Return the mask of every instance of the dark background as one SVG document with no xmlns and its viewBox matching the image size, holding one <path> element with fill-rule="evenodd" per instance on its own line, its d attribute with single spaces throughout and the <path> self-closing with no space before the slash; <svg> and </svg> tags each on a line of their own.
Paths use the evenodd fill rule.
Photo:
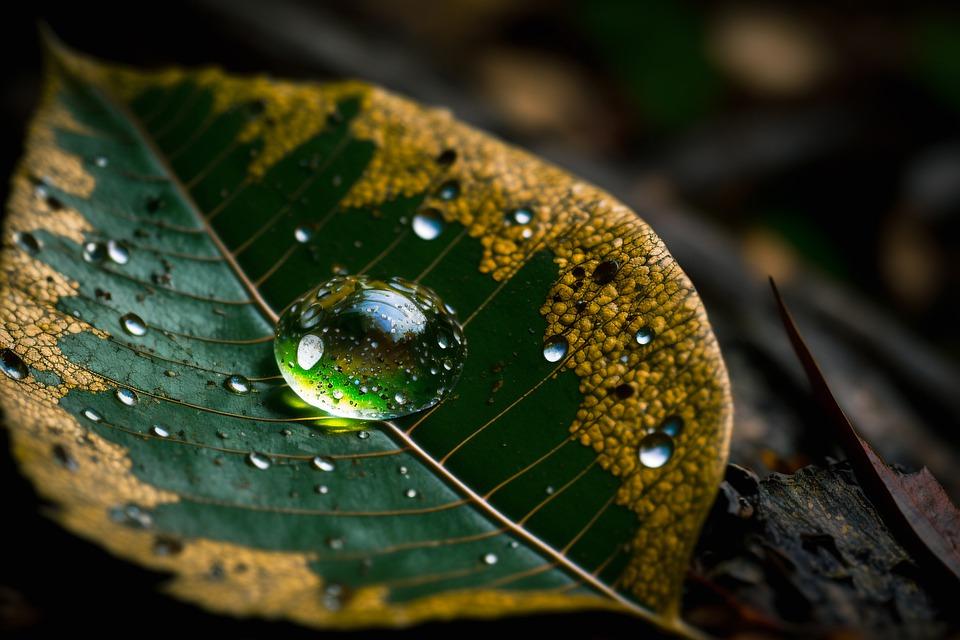
<svg viewBox="0 0 960 640">
<path fill-rule="evenodd" d="M 764 278 L 775 275 L 839 398 L 857 425 L 888 459 L 911 468 L 927 464 L 956 500 L 960 493 L 958 441 L 960 336 L 960 14 L 937 3 L 828 3 L 670 2 L 496 0 L 307 2 L 242 2 L 68 3 L 35 2 L 3 9 L 3 91 L 0 97 L 0 175 L 9 176 L 21 152 L 25 127 L 38 97 L 42 61 L 36 26 L 42 18 L 66 44 L 99 57 L 140 67 L 218 65 L 230 71 L 312 79 L 363 78 L 426 103 L 449 106 L 458 117 L 552 160 L 615 194 L 651 222 L 698 287 L 714 324 L 734 382 L 737 413 L 731 459 L 760 473 L 785 472 L 837 453 L 824 433 L 774 312 Z M 34 636 L 95 630 L 109 636 L 124 634 L 224 633 L 236 637 L 316 635 L 288 625 L 222 619 L 156 594 L 163 577 L 137 569 L 51 525 L 29 484 L 19 476 L 3 443 L 0 481 L 5 490 L 3 558 L 0 562 L 0 631 Z M 401 635 L 579 631 L 605 637 L 635 632 L 635 622 L 612 615 L 587 614 L 483 624 L 430 625 Z"/>
</svg>

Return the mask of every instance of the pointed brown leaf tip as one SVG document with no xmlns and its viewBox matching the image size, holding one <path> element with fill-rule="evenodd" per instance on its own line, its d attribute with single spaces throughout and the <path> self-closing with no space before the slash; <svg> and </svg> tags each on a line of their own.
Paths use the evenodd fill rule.
<svg viewBox="0 0 960 640">
<path fill-rule="evenodd" d="M 937 480 L 926 468 L 912 474 L 902 474 L 890 468 L 868 442 L 862 438 L 841 408 L 815 360 L 805 343 L 771 276 L 770 282 L 786 332 L 811 384 L 817 402 L 830 419 L 840 445 L 846 454 L 864 491 L 902 543 L 923 563 L 946 579 L 960 581 L 960 513 Z"/>
</svg>

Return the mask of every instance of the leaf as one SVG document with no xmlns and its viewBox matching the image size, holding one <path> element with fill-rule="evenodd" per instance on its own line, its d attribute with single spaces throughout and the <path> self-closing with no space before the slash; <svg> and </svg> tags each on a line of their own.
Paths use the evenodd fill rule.
<svg viewBox="0 0 960 640">
<path fill-rule="evenodd" d="M 952 502 L 944 489 L 926 467 L 915 473 L 903 474 L 889 467 L 883 459 L 859 433 L 844 413 L 798 330 L 772 278 L 770 282 L 786 332 L 813 388 L 815 399 L 830 419 L 835 434 L 853 469 L 859 482 L 888 525 L 908 548 L 929 568 L 933 569 L 941 579 L 946 578 L 952 581 L 960 579 L 960 511 Z"/>
<path fill-rule="evenodd" d="M 425 109 L 366 83 L 304 84 L 229 76 L 217 70 L 142 72 L 90 60 L 51 43 L 45 93 L 12 187 L 2 260 L 3 401 L 17 459 L 43 495 L 60 506 L 57 517 L 67 528 L 136 563 L 172 573 L 171 593 L 220 612 L 287 618 L 313 626 L 405 625 L 428 619 L 604 608 L 630 613 L 678 633 L 695 634 L 677 616 L 679 592 L 689 555 L 723 472 L 733 411 L 725 368 L 702 306 L 690 282 L 648 226 L 613 198 L 557 169 L 453 120 L 445 110 Z M 420 280 L 460 311 L 470 354 L 455 392 L 433 409 L 400 420 L 366 425 L 361 437 L 340 419 L 319 418 L 289 398 L 273 358 L 272 337 L 277 311 L 337 269 Z M 664 425 L 681 429 L 666 465 L 647 469 L 637 458 L 641 438 Z M 427 206 L 441 211 L 446 226 L 436 240 L 423 240 L 410 230 L 411 216 Z M 559 334 L 569 343 L 566 358 L 550 363 L 541 355 L 545 339 Z M 225 383 L 232 374 L 246 376 L 252 391 L 232 394 Z M 530 209 L 530 224 L 505 223 L 516 208 Z M 310 242 L 294 241 L 295 228 L 312 224 Z M 317 469 L 316 455 L 333 462 L 334 471 Z"/>
</svg>

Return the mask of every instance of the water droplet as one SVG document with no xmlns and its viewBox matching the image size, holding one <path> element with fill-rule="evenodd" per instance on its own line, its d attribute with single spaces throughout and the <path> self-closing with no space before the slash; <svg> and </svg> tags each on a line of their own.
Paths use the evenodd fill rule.
<svg viewBox="0 0 960 640">
<path fill-rule="evenodd" d="M 443 200 L 448 201 L 455 199 L 460 193 L 460 185 L 456 180 L 446 181 L 443 185 L 441 185 L 438 191 L 438 197 Z"/>
<path fill-rule="evenodd" d="M 412 488 L 408 488 L 404 493 L 405 497 L 409 498 L 413 498 L 417 497 L 418 493 L 416 489 Z"/>
<path fill-rule="evenodd" d="M 645 466 L 651 468 L 659 468 L 668 462 L 672 455 L 674 450 L 673 438 L 660 431 L 646 435 L 641 441 L 639 447 L 639 461 Z"/>
<path fill-rule="evenodd" d="M 525 225 L 531 222 L 534 213 L 528 207 L 521 207 L 514 210 L 508 214 L 508 222 L 520 225 Z"/>
<path fill-rule="evenodd" d="M 315 456 L 311 461 L 312 466 L 316 469 L 321 471 L 330 472 L 334 470 L 335 466 L 331 459 L 320 456 Z"/>
<path fill-rule="evenodd" d="M 653 340 L 654 334 L 652 330 L 648 328 L 642 328 L 637 331 L 635 335 L 635 339 L 638 344 L 643 345 L 649 344 Z"/>
<path fill-rule="evenodd" d="M 448 311 L 435 292 L 421 285 L 398 278 L 383 281 L 364 276 L 341 276 L 332 278 L 307 292 L 282 315 L 277 325 L 274 353 L 284 379 L 304 401 L 334 415 L 351 418 L 389 419 L 423 410 L 439 402 L 454 385 L 462 370 L 466 354 L 465 337 L 455 315 Z"/>
<path fill-rule="evenodd" d="M 548 485 L 545 490 L 546 495 L 551 495 L 555 492 L 555 488 L 551 485 Z"/>
<path fill-rule="evenodd" d="M 172 556 L 181 553 L 184 547 L 183 543 L 178 539 L 166 536 L 159 536 L 155 539 L 152 550 L 155 555 L 162 556 Z"/>
<path fill-rule="evenodd" d="M 250 452 L 246 459 L 248 464 L 260 470 L 267 470 L 271 465 L 270 459 L 266 456 L 257 452 Z"/>
<path fill-rule="evenodd" d="M 17 232 L 13 234 L 13 240 L 17 247 L 31 255 L 38 253 L 41 247 L 39 240 L 32 234 L 28 232 Z"/>
<path fill-rule="evenodd" d="M 162 425 L 158 424 L 154 424 L 151 428 L 150 431 L 152 435 L 162 438 L 166 438 L 169 437 L 170 433 L 168 429 Z"/>
<path fill-rule="evenodd" d="M 344 588 L 340 585 L 335 583 L 330 583 L 324 587 L 322 595 L 322 602 L 325 608 L 330 611 L 339 611 L 343 605 Z"/>
<path fill-rule="evenodd" d="M 145 335 L 147 331 L 147 327 L 144 321 L 137 315 L 133 313 L 128 313 L 120 317 L 121 325 L 128 334 L 135 336 L 141 336 Z"/>
<path fill-rule="evenodd" d="M 95 158 L 95 165 L 101 168 L 104 168 L 108 166 L 109 162 L 108 158 L 104 156 L 99 156 Z"/>
<path fill-rule="evenodd" d="M 52 448 L 52 453 L 58 464 L 69 471 L 74 471 L 78 468 L 78 464 L 75 458 L 74 459 L 69 450 L 61 444 L 55 444 Z"/>
<path fill-rule="evenodd" d="M 668 416 L 659 427 L 658 430 L 674 438 L 679 436 L 682 432 L 684 425 L 683 419 L 679 416 L 674 415 L 672 416 Z"/>
<path fill-rule="evenodd" d="M 543 347 L 543 357 L 549 362 L 556 362 L 560 360 L 566 355 L 568 348 L 567 339 L 561 335 L 555 335 L 546 340 Z"/>
<path fill-rule="evenodd" d="M 599 263 L 595 269 L 592 276 L 595 282 L 602 285 L 613 281 L 619 269 L 619 263 L 615 260 L 606 260 Z"/>
<path fill-rule="evenodd" d="M 519 548 L 519 542 L 515 540 L 511 540 L 508 545 L 510 549 L 515 549 Z"/>
<path fill-rule="evenodd" d="M 244 375 L 234 374 L 224 380 L 224 387 L 233 393 L 240 395 L 250 392 L 251 386 L 249 381 Z"/>
<path fill-rule="evenodd" d="M 313 235 L 313 231 L 310 227 L 303 225 L 296 227 L 294 233 L 294 237 L 297 242 L 302 243 L 306 243 L 310 241 Z"/>
<path fill-rule="evenodd" d="M 370 434 L 366 431 L 360 431 L 357 433 L 357 437 L 362 440 L 364 440 L 368 439 Z"/>
<path fill-rule="evenodd" d="M 91 408 L 85 408 L 82 413 L 84 417 L 92 422 L 99 422 L 103 419 L 101 414 L 95 410 Z"/>
<path fill-rule="evenodd" d="M 129 249 L 123 244 L 114 240 L 107 241 L 107 255 L 114 263 L 123 265 L 128 263 L 130 256 Z"/>
<path fill-rule="evenodd" d="M 5 374 L 12 379 L 17 380 L 21 380 L 25 378 L 29 375 L 29 370 L 23 360 L 17 353 L 10 349 L 4 349 L 0 350 L 0 367 Z"/>
<path fill-rule="evenodd" d="M 404 476 L 408 475 L 409 469 L 405 466 L 401 465 L 398 469 L 399 473 Z"/>
<path fill-rule="evenodd" d="M 137 404 L 138 400 L 137 394 L 131 389 L 121 387 L 116 389 L 115 396 L 119 402 L 127 406 L 133 406 Z"/>
<path fill-rule="evenodd" d="M 444 226 L 444 222 L 441 213 L 432 207 L 421 211 L 414 215 L 412 222 L 412 227 L 415 234 L 422 239 L 427 240 L 432 240 L 438 237 L 441 233 Z"/>
<path fill-rule="evenodd" d="M 317 485 L 315 488 L 316 493 L 320 494 L 321 495 L 325 495 L 329 492 L 329 488 L 325 485 Z"/>
<path fill-rule="evenodd" d="M 109 517 L 114 521 L 134 528 L 145 529 L 149 528 L 153 525 L 152 515 L 135 504 L 128 504 L 114 507 L 109 510 Z"/>
<path fill-rule="evenodd" d="M 345 542 L 342 537 L 329 537 L 326 541 L 327 545 L 330 549 L 337 550 L 343 549 Z"/>
<path fill-rule="evenodd" d="M 487 565 L 494 565 L 498 562 L 498 558 L 496 554 L 492 553 L 486 553 L 481 557 L 482 562 Z"/>
<path fill-rule="evenodd" d="M 106 245 L 100 242 L 94 242 L 92 241 L 84 243 L 83 248 L 83 259 L 89 263 L 98 263 L 104 260 L 107 256 L 107 250 Z"/>
</svg>

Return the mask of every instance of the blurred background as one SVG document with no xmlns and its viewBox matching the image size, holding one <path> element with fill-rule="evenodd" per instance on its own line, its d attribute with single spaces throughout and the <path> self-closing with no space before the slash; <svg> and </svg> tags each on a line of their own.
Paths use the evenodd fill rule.
<svg viewBox="0 0 960 640">
<path fill-rule="evenodd" d="M 764 476 L 838 456 L 821 416 L 812 408 L 806 384 L 777 319 L 766 278 L 775 277 L 845 411 L 888 460 L 910 469 L 928 465 L 956 501 L 960 494 L 960 330 L 960 12 L 935 2 L 861 3 L 747 2 L 471 0 L 381 2 L 177 1 L 157 5 L 35 2 L 5 12 L 3 91 L 0 95 L 0 175 L 9 176 L 22 148 L 24 129 L 39 94 L 41 62 L 36 23 L 44 19 L 68 45 L 103 58 L 142 67 L 215 64 L 235 72 L 315 79 L 362 78 L 429 104 L 449 107 L 456 116 L 557 163 L 616 195 L 652 224 L 701 292 L 731 371 L 737 410 L 731 460 Z M 0 573 L 0 627 L 27 633 L 60 630 L 57 613 L 73 587 L 50 591 L 23 560 Z M 20 544 L 43 543 L 83 555 L 86 570 L 106 562 L 120 579 L 131 578 L 148 595 L 157 578 L 121 565 L 45 523 L 29 486 L 17 475 L 4 446 L 3 482 L 12 492 Z M 230 633 L 258 635 L 257 626 L 236 625 Z"/>
</svg>

